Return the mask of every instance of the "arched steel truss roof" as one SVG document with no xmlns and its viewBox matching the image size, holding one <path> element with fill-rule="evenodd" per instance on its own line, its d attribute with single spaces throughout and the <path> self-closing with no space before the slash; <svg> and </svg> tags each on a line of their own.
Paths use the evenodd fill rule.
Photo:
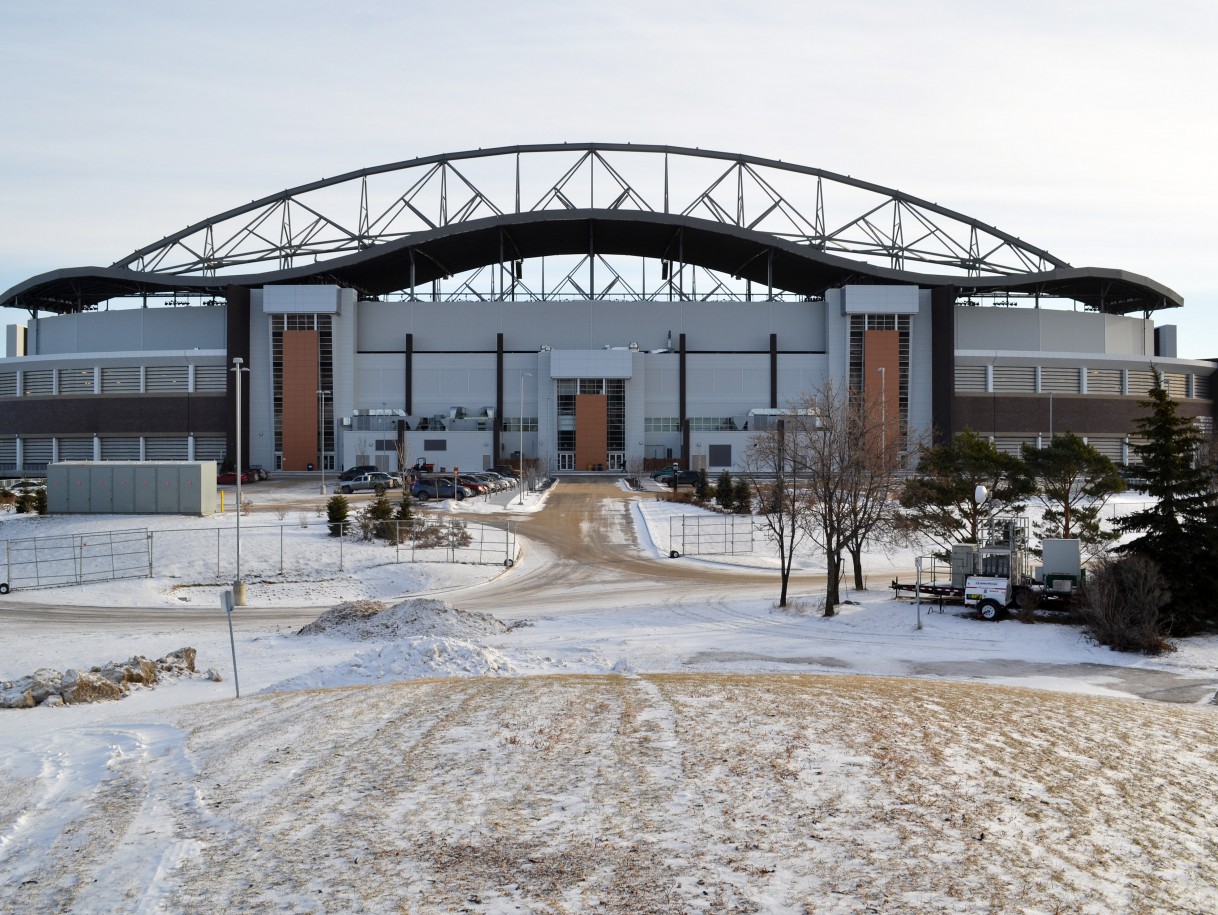
<svg viewBox="0 0 1218 915">
<path fill-rule="evenodd" d="M 810 297 L 847 282 L 881 282 L 958 287 L 962 294 L 1035 294 L 1073 298 L 1101 311 L 1124 312 L 1175 306 L 1183 301 L 1172 289 L 1119 269 L 1077 268 L 988 224 L 902 192 L 819 169 L 738 154 L 665 146 L 579 143 L 504 147 L 432 156 L 364 169 L 279 192 L 201 221 L 105 267 L 59 270 L 33 278 L 5 292 L 0 304 L 60 312 L 88 309 L 109 298 L 158 292 L 218 294 L 227 286 L 319 281 L 341 283 L 371 295 L 401 291 L 489 265 L 501 265 L 500 295 L 529 297 L 517 265 L 529 259 L 557 255 L 584 255 L 591 269 L 586 298 L 625 293 L 661 297 L 674 289 L 633 290 L 619 274 L 604 289 L 595 279 L 596 259 L 608 255 L 656 258 L 666 277 L 691 264 L 729 277 Z"/>
</svg>

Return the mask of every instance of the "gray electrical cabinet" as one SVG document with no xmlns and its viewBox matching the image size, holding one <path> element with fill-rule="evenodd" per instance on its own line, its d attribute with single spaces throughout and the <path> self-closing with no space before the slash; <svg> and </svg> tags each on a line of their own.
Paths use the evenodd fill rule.
<svg viewBox="0 0 1218 915">
<path fill-rule="evenodd" d="M 167 462 L 60 462 L 49 465 L 47 475 L 48 511 L 53 514 L 182 514 L 203 516 L 216 512 L 216 482 L 217 470 L 215 461 Z"/>
</svg>

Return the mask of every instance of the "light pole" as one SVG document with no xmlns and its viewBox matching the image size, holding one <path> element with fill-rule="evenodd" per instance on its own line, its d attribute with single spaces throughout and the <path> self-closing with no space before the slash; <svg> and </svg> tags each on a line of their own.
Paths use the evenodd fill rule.
<svg viewBox="0 0 1218 915">
<path fill-rule="evenodd" d="M 318 457 L 319 465 L 321 472 L 321 494 L 325 496 L 326 492 L 324 461 L 325 431 L 325 397 L 332 393 L 328 390 L 319 390 L 316 392 L 320 399 L 319 436 L 320 444 Z"/>
<path fill-rule="evenodd" d="M 522 373 L 520 377 L 520 404 L 519 427 L 520 456 L 519 461 L 519 478 L 518 482 L 519 490 L 519 504 L 523 505 L 524 457 L 523 445 L 524 435 L 524 377 L 533 377 L 531 373 Z"/>
<path fill-rule="evenodd" d="M 243 367 L 243 357 L 234 357 L 232 371 L 235 376 L 236 410 L 236 507 L 237 511 L 236 522 L 236 577 L 233 588 L 234 604 L 238 606 L 245 606 L 245 587 L 241 577 L 241 525 L 242 503 L 241 485 L 242 481 L 242 392 L 241 377 L 243 372 L 248 373 L 250 369 Z"/>
</svg>

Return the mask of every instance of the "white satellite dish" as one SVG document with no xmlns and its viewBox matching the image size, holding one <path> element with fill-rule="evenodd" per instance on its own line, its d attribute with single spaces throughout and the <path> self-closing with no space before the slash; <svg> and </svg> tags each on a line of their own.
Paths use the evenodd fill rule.
<svg viewBox="0 0 1218 915">
<path fill-rule="evenodd" d="M 983 485 L 978 485 L 975 490 L 974 497 L 975 504 L 979 506 L 983 504 L 987 501 L 989 494 L 987 488 Z"/>
</svg>

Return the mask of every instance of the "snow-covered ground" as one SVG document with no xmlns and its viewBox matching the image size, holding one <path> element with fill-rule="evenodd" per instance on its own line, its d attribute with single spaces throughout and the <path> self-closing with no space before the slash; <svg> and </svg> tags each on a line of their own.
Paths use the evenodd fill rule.
<svg viewBox="0 0 1218 915">
<path fill-rule="evenodd" d="M 344 543 L 341 570 L 307 484 L 246 492 L 268 506 L 243 520 L 242 565 L 250 606 L 233 613 L 242 700 L 234 701 L 228 628 L 218 600 L 233 558 L 212 540 L 234 517 L 140 521 L 138 526 L 182 529 L 211 546 L 174 557 L 174 576 L 12 594 L 0 599 L 0 680 L 14 680 L 43 666 L 80 668 L 192 646 L 225 680 L 185 679 L 111 703 L 0 711 L 0 911 L 835 911 L 1212 911 L 1218 908 L 1218 819 L 1203 799 L 1218 774 L 1217 639 L 1189 640 L 1163 659 L 1121 656 L 1095 646 L 1067 625 L 980 624 L 951 609 L 936 613 L 883 591 L 851 592 L 836 618 L 820 617 L 815 587 L 798 590 L 791 608 L 774 607 L 775 592 L 709 599 L 673 589 L 643 607 L 607 594 L 590 603 L 503 612 L 498 622 L 460 612 L 465 589 L 534 574 L 558 558 L 528 541 L 517 566 L 391 562 L 385 545 Z M 669 558 L 671 518 L 694 510 L 647 498 L 635 503 L 636 553 L 685 566 L 774 568 L 760 536 L 751 555 Z M 0 537 L 126 527 L 131 520 L 4 517 Z M 301 636 L 296 630 L 335 603 L 379 600 L 388 609 L 378 624 L 350 623 Z M 501 497 L 458 507 L 494 520 L 544 509 L 545 495 L 529 494 L 522 505 Z M 868 562 L 878 588 L 913 565 L 909 550 Z M 287 529 L 258 535 L 284 503 Z M 1187 678 L 1144 683 L 1164 670 Z M 1157 690 L 1173 705 L 1136 699 Z M 810 549 L 798 566 L 820 568 Z"/>
</svg>

